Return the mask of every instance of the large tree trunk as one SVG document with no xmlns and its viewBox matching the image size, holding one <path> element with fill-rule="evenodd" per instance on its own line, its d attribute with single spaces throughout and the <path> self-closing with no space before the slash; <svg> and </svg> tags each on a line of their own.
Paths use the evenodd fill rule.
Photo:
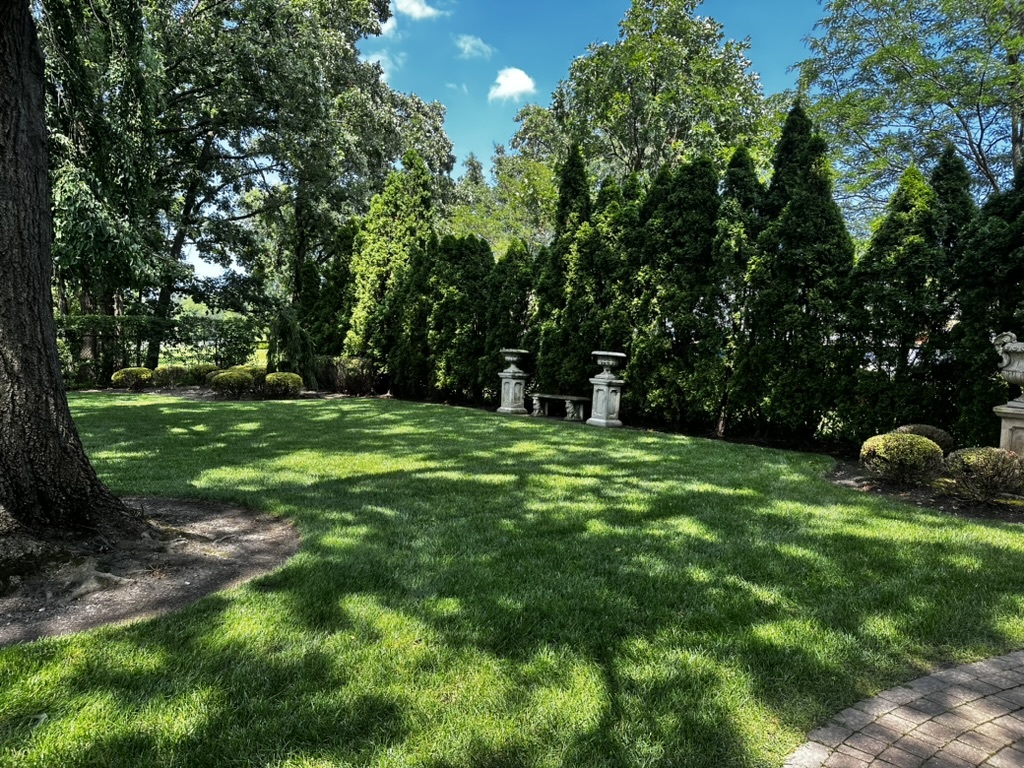
<svg viewBox="0 0 1024 768">
<path fill-rule="evenodd" d="M 47 166 L 42 57 L 28 0 L 0 0 L 0 530 L 5 519 L 42 532 L 86 531 L 120 518 L 127 510 L 98 479 L 83 450 L 71 418 L 59 371 L 51 293 L 51 261 L 52 217 Z"/>
</svg>

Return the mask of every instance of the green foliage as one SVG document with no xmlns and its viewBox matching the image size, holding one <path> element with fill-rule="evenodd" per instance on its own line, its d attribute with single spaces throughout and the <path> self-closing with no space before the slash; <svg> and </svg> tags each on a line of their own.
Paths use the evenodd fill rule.
<svg viewBox="0 0 1024 768">
<path fill-rule="evenodd" d="M 941 281 L 945 273 L 946 255 L 941 246 L 937 197 L 920 171 L 913 165 L 905 171 L 881 221 L 877 225 L 867 249 L 854 267 L 852 283 L 851 333 L 861 346 L 859 355 L 868 362 L 858 374 L 855 395 L 849 402 L 857 404 L 845 421 L 852 435 L 861 435 L 890 429 L 896 424 L 927 419 L 950 425 L 956 416 L 943 407 L 942 391 L 935 380 L 934 370 L 948 350 L 941 345 L 951 318 Z"/>
<path fill-rule="evenodd" d="M 943 468 L 943 450 L 935 443 L 926 437 L 915 434 L 887 433 L 871 437 L 863 443 L 860 453 L 860 461 L 867 470 L 888 481 L 898 484 L 922 484 L 929 483 L 937 477 Z"/>
<path fill-rule="evenodd" d="M 564 137 L 583 143 L 583 155 L 599 164 L 602 171 L 624 179 L 631 171 L 653 175 L 661 166 L 678 158 L 717 157 L 744 137 L 756 136 L 764 105 L 760 85 L 745 54 L 749 43 L 723 40 L 722 25 L 709 18 L 696 16 L 698 0 L 634 0 L 620 23 L 619 39 L 613 43 L 596 43 L 571 63 L 568 75 L 553 94 L 551 110 Z"/>
<path fill-rule="evenodd" d="M 336 371 L 336 388 L 338 392 L 356 396 L 366 396 L 374 393 L 378 375 L 367 359 L 342 356 L 334 359 Z"/>
<path fill-rule="evenodd" d="M 187 367 L 187 374 L 186 383 L 198 386 L 205 386 L 209 383 L 208 378 L 210 374 L 221 371 L 215 363 L 197 363 Z"/>
<path fill-rule="evenodd" d="M 147 368 L 141 367 L 131 367 L 118 370 L 111 376 L 111 385 L 118 388 L 127 388 L 133 391 L 139 391 L 153 385 L 153 371 Z"/>
<path fill-rule="evenodd" d="M 229 370 L 217 373 L 210 378 L 210 387 L 218 394 L 231 399 L 239 399 L 244 395 L 252 392 L 254 384 L 253 376 L 242 370 Z"/>
<path fill-rule="evenodd" d="M 945 430 L 926 424 L 909 424 L 896 427 L 892 432 L 898 434 L 913 434 L 925 437 L 936 443 L 942 450 L 944 454 L 950 453 L 955 447 L 955 442 L 953 437 Z"/>
<path fill-rule="evenodd" d="M 487 278 L 485 306 L 486 315 L 485 322 L 486 331 L 485 356 L 481 364 L 482 376 L 492 377 L 505 366 L 499 351 L 506 348 L 524 348 L 529 318 L 533 259 L 526 244 L 521 241 L 513 241 L 506 252 L 497 259 Z"/>
<path fill-rule="evenodd" d="M 295 311 L 290 308 L 283 308 L 271 323 L 268 333 L 267 370 L 271 372 L 282 371 L 297 372 L 315 389 L 319 384 L 316 377 L 316 356 L 308 333 L 299 323 Z"/>
<path fill-rule="evenodd" d="M 153 375 L 152 379 L 155 386 L 163 386 L 176 387 L 184 384 L 190 379 L 189 369 L 184 366 L 178 365 L 162 365 L 153 370 Z"/>
<path fill-rule="evenodd" d="M 403 159 L 403 170 L 391 172 L 382 193 L 375 197 L 356 242 L 352 264 L 354 302 L 350 327 L 345 340 L 345 352 L 350 356 L 368 358 L 372 365 L 389 373 L 387 363 L 402 331 L 401 324 L 408 311 L 402 302 L 411 295 L 407 284 L 414 254 L 427 254 L 434 238 L 431 180 L 427 166 L 417 153 L 409 152 Z"/>
<path fill-rule="evenodd" d="M 745 319 L 746 333 L 740 350 L 732 389 L 734 402 L 759 422 L 759 429 L 780 439 L 811 440 L 827 416 L 836 408 L 857 364 L 856 351 L 842 332 L 849 301 L 849 277 L 855 249 L 833 195 L 825 141 L 816 134 L 798 102 L 791 110 L 775 155 L 773 176 L 764 205 L 769 219 L 758 239 L 758 252 L 748 263 L 747 277 L 750 293 Z"/>
<path fill-rule="evenodd" d="M 945 465 L 946 471 L 954 481 L 956 493 L 978 501 L 989 501 L 1002 494 L 1017 494 L 1024 490 L 1024 463 L 1015 452 L 993 447 L 975 447 L 958 450 L 952 453 L 946 458 Z"/>
<path fill-rule="evenodd" d="M 272 399 L 291 398 L 297 396 L 300 392 L 303 386 L 303 382 L 302 377 L 297 374 L 288 372 L 276 372 L 265 375 L 265 396 Z"/>
<path fill-rule="evenodd" d="M 680 427 L 707 430 L 717 421 L 725 372 L 721 352 L 726 347 L 721 316 L 723 277 L 715 261 L 715 243 L 720 206 L 718 173 L 710 159 L 700 159 L 672 171 L 667 169 L 659 173 L 646 202 L 636 283 L 637 309 L 633 318 L 639 331 L 632 347 L 627 374 L 629 403 L 636 413 L 651 420 Z"/>
<path fill-rule="evenodd" d="M 252 391 L 255 396 L 262 396 L 266 393 L 267 387 L 266 383 L 268 372 L 266 368 L 254 365 L 240 365 L 238 366 L 232 366 L 228 371 L 241 371 L 246 373 L 252 377 L 253 381 Z"/>
<path fill-rule="evenodd" d="M 952 328 L 951 337 L 955 369 L 952 379 L 957 383 L 956 398 L 959 416 L 953 430 L 960 443 L 981 445 L 997 443 L 999 423 L 990 410 L 1014 396 L 998 373 L 999 358 L 990 342 L 998 333 L 1024 328 L 1024 304 L 1020 289 L 1024 281 L 1024 177 L 1012 191 L 990 197 L 964 234 L 964 255 L 954 267 L 960 321 Z"/>
<path fill-rule="evenodd" d="M 800 65 L 802 86 L 815 94 L 814 115 L 841 154 L 839 166 L 852 212 L 877 210 L 902 169 L 913 163 L 924 165 L 937 156 L 946 143 L 955 145 L 957 154 L 969 162 L 975 183 L 993 192 L 1009 188 L 1023 140 L 1019 130 L 1020 42 L 1024 28 L 1016 3 L 918 0 L 895 3 L 885 0 L 830 0 L 824 4 L 825 13 L 809 40 L 812 56 Z"/>
</svg>

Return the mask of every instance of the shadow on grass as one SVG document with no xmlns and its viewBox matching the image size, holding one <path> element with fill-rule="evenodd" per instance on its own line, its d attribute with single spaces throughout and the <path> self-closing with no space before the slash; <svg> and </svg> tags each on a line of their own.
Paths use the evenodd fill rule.
<svg viewBox="0 0 1024 768">
<path fill-rule="evenodd" d="M 932 665 L 1020 644 L 1024 631 L 1017 616 L 1024 597 L 1023 547 L 1006 528 L 920 513 L 831 487 L 819 478 L 828 463 L 818 457 L 630 431 L 613 432 L 390 401 L 210 404 L 138 399 L 123 406 L 91 396 L 74 400 L 77 423 L 103 476 L 120 491 L 229 499 L 294 517 L 304 534 L 303 551 L 280 571 L 166 619 L 0 653 L 0 690 L 13 691 L 0 710 L 0 742 L 11 745 L 3 757 L 57 755 L 67 765 L 113 765 L 736 766 L 776 765 L 807 729 L 844 706 Z M 85 713 L 109 729 L 89 738 L 74 734 Z M 31 684 L 33 674 L 51 679 L 42 689 Z"/>
</svg>

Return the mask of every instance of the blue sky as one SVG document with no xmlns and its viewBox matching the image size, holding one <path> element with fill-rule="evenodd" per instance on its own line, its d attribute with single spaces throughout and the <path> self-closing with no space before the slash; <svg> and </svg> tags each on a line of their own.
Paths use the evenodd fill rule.
<svg viewBox="0 0 1024 768">
<path fill-rule="evenodd" d="M 362 54 L 381 63 L 391 88 L 447 105 L 446 130 L 458 159 L 456 175 L 462 174 L 462 162 L 471 151 L 488 167 L 494 143 L 507 144 L 515 130 L 514 114 L 525 103 L 548 105 L 552 91 L 567 75 L 571 60 L 584 53 L 591 42 L 613 42 L 618 36 L 618 24 L 631 4 L 625 0 L 392 0 L 393 17 L 381 37 L 361 42 Z M 726 39 L 750 38 L 752 69 L 760 74 L 766 95 L 794 86 L 796 77 L 786 69 L 807 55 L 802 39 L 811 33 L 822 11 L 817 0 L 704 0 L 697 12 L 723 23 Z"/>
</svg>

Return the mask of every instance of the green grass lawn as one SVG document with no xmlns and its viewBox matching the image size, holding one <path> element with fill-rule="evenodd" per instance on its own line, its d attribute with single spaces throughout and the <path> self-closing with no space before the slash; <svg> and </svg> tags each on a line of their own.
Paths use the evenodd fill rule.
<svg viewBox="0 0 1024 768">
<path fill-rule="evenodd" d="M 834 487 L 822 478 L 828 458 L 631 430 L 615 431 L 438 406 L 369 400 L 215 403 L 101 395 L 73 395 L 75 419 L 99 472 L 118 493 L 197 497 L 237 502 L 293 519 L 303 534 L 302 551 L 280 570 L 168 617 L 0 650 L 0 767 L 162 766 L 422 766 L 432 768 L 519 766 L 778 766 L 810 729 L 847 705 L 935 667 L 1024 647 L 1024 531 L 1009 525 L 958 520 Z"/>
</svg>

